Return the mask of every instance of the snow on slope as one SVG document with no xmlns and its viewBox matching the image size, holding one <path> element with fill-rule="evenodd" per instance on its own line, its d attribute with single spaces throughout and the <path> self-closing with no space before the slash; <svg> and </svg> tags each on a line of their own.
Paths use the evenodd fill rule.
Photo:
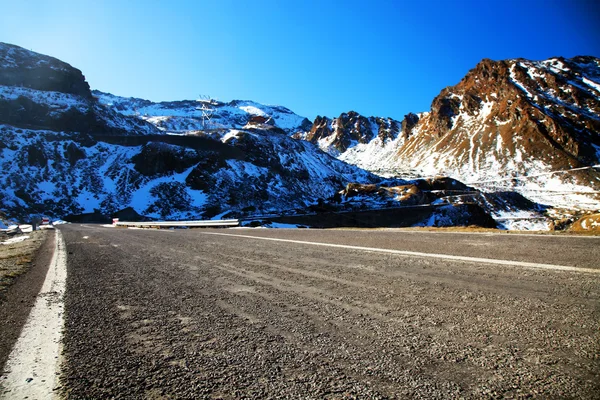
<svg viewBox="0 0 600 400">
<path fill-rule="evenodd" d="M 99 142 L 87 147 L 71 139 L 71 135 L 42 130 L 24 130 L 5 125 L 0 125 L 3 141 L 7 147 L 1 150 L 1 167 L 4 173 L 0 177 L 0 186 L 3 190 L 3 208 L 13 211 L 13 215 L 18 215 L 20 210 L 54 216 L 92 212 L 96 209 L 118 208 L 122 206 L 133 206 L 138 210 L 146 209 L 153 200 L 153 196 L 149 194 L 149 184 L 158 184 L 150 179 L 142 176 L 133 169 L 130 159 L 141 151 L 141 146 L 128 147 Z M 201 206 L 197 200 L 202 198 L 204 194 L 191 191 L 187 192 L 195 201 L 193 206 Z M 168 179 L 178 180 L 180 176 L 173 176 Z M 75 162 L 72 154 L 78 154 L 77 158 Z"/>
<path fill-rule="evenodd" d="M 0 42 L 0 169 L 0 197 L 2 209 L 12 216 L 25 217 L 32 214 L 59 216 L 100 211 L 106 214 L 132 206 L 138 213 L 161 218 L 208 218 L 227 212 L 265 212 L 302 207 L 333 195 L 350 181 L 369 182 L 375 176 L 322 153 L 314 145 L 293 140 L 288 136 L 309 126 L 311 122 L 283 107 L 263 105 L 249 101 L 215 102 L 182 101 L 157 103 L 133 98 L 127 99 L 99 92 L 91 93 L 82 72 L 59 60 Z M 197 133 L 203 127 L 201 104 L 212 109 L 211 129 Z M 173 137 L 162 133 L 178 133 Z"/>
<path fill-rule="evenodd" d="M 58 113 L 67 111 L 71 108 L 74 108 L 81 112 L 86 112 L 89 107 L 88 101 L 80 96 L 66 93 L 51 91 L 40 91 L 22 87 L 6 86 L 0 85 L 0 100 L 16 100 L 20 97 L 25 97 L 36 103 L 42 103 L 49 106 L 52 111 L 50 112 Z"/>
<path fill-rule="evenodd" d="M 125 98 L 93 90 L 93 94 L 100 103 L 124 115 L 138 117 L 152 123 L 165 132 L 174 133 L 183 133 L 208 129 L 238 129 L 244 127 L 252 116 L 263 116 L 271 119 L 276 126 L 291 134 L 310 126 L 310 122 L 304 118 L 281 106 L 268 106 L 253 102 L 236 100 L 226 103 L 215 101 L 196 101 L 188 100 L 156 103 L 146 100 L 134 98 Z M 210 109 L 211 118 L 209 123 L 205 126 L 200 108 L 204 106 Z"/>
<path fill-rule="evenodd" d="M 158 218 L 176 219 L 209 218 L 216 214 L 228 211 L 238 214 L 249 206 L 257 213 L 274 212 L 292 208 L 301 208 L 322 198 L 331 197 L 349 181 L 369 182 L 373 178 L 370 174 L 341 162 L 323 153 L 309 143 L 296 141 L 283 134 L 266 130 L 238 130 L 225 135 L 220 139 L 228 143 L 206 150 L 158 142 L 150 142 L 135 146 L 124 146 L 78 138 L 66 133 L 43 130 L 18 129 L 8 125 L 0 125 L 0 134 L 3 144 L 0 148 L 0 167 L 4 173 L 0 176 L 0 192 L 3 208 L 10 215 L 42 214 L 56 217 L 99 210 L 107 214 L 131 206 L 140 214 Z"/>
<path fill-rule="evenodd" d="M 591 209 L 600 209 L 600 173 L 591 169 L 570 171 L 580 167 L 591 167 L 600 163 L 600 60 L 592 57 L 576 57 L 572 59 L 556 58 L 538 62 L 520 59 L 496 62 L 485 59 L 457 85 L 444 89 L 434 101 L 430 112 L 419 114 L 415 126 L 404 126 L 408 120 L 403 121 L 402 131 L 396 136 L 383 141 L 377 136 L 363 136 L 364 142 L 350 141 L 346 149 L 338 145 L 343 134 L 350 135 L 355 126 L 345 126 L 345 134 L 331 125 L 325 130 L 321 120 L 316 120 L 311 133 L 320 135 L 316 142 L 324 150 L 345 161 L 385 176 L 420 177 L 449 176 L 488 192 L 515 191 L 539 203 L 556 207 Z M 311 140 L 310 133 L 301 138 Z M 553 173 L 553 171 L 569 171 L 565 173 Z"/>
</svg>

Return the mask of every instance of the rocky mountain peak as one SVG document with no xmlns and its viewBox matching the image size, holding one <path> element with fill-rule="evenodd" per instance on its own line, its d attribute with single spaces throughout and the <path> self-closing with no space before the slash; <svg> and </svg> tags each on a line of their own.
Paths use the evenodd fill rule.
<svg viewBox="0 0 600 400">
<path fill-rule="evenodd" d="M 366 144 L 377 138 L 384 142 L 396 138 L 400 129 L 400 123 L 389 118 L 373 117 L 365 117 L 355 111 L 349 111 L 334 119 L 318 116 L 313 123 L 312 127 L 308 133 L 294 136 L 315 143 L 320 143 L 321 147 L 327 149 L 332 153 L 343 153 L 350 147 L 360 144 Z"/>
<path fill-rule="evenodd" d="M 512 132 L 517 131 L 528 140 L 543 141 L 566 152 L 569 156 L 582 162 L 593 162 L 597 157 L 594 145 L 598 145 L 598 132 L 600 128 L 600 85 L 593 80 L 598 80 L 600 60 L 593 57 L 576 57 L 571 59 L 555 58 L 543 61 L 532 61 L 521 59 L 501 61 L 483 60 L 455 86 L 444 89 L 432 102 L 431 112 L 423 130 L 437 138 L 458 131 L 473 131 L 474 118 L 491 130 L 502 131 L 498 126 L 509 125 Z"/>
<path fill-rule="evenodd" d="M 55 58 L 30 51 L 18 46 L 0 42 L 0 85 L 21 87 L 44 91 L 52 91 L 77 95 L 87 98 L 92 97 L 89 85 L 81 71 Z"/>
<path fill-rule="evenodd" d="M 600 207 L 600 197 L 594 193 L 598 190 L 599 175 L 592 167 L 600 162 L 600 59 L 588 55 L 570 58 L 556 57 L 540 61 L 516 59 L 498 61 L 483 59 L 456 85 L 445 88 L 433 99 L 429 113 L 407 114 L 401 123 L 390 119 L 366 118 L 371 124 L 371 132 L 355 129 L 364 119 L 351 113 L 343 114 L 337 119 L 317 118 L 310 132 L 303 137 L 340 159 L 380 174 L 402 176 L 424 176 L 447 175 L 466 182 L 486 182 L 486 190 L 517 191 L 530 198 L 548 205 Z M 564 175 L 555 175 L 551 171 L 579 169 Z"/>
</svg>

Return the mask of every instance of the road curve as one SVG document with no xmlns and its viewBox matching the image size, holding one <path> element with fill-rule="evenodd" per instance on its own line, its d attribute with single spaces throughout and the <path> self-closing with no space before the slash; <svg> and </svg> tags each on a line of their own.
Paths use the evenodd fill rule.
<svg viewBox="0 0 600 400">
<path fill-rule="evenodd" d="M 117 229 L 91 225 L 61 226 L 68 253 L 68 269 L 62 386 L 68 398 L 412 398 L 550 397 L 597 398 L 600 391 L 600 307 L 599 240 L 595 238 L 546 237 L 358 230 L 252 230 L 248 229 L 148 230 Z M 526 263 L 582 268 L 585 272 L 527 267 Z M 418 255 L 407 252 L 459 256 L 464 260 Z M 398 253 L 364 250 L 327 244 L 393 250 Z M 491 263 L 472 259 L 504 260 L 508 263 Z"/>
</svg>

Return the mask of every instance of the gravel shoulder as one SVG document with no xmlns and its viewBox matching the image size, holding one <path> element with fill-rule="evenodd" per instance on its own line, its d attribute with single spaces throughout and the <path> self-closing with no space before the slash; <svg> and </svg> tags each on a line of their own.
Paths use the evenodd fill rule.
<svg viewBox="0 0 600 400">
<path fill-rule="evenodd" d="M 600 279 L 598 274 L 570 273 L 381 254 L 261 240 L 205 235 L 203 230 L 147 231 L 71 225 L 61 228 L 69 251 L 66 308 L 65 362 L 62 379 L 65 396 L 72 399 L 95 398 L 441 398 L 600 398 Z M 374 240 L 390 246 L 401 236 L 373 236 L 369 231 L 340 238 L 338 233 L 312 232 L 314 239 L 370 244 Z M 274 235 L 301 240 L 311 233 L 260 231 L 256 235 Z M 489 237 L 468 237 L 471 248 L 486 247 Z M 560 246 L 547 242 L 545 251 L 560 253 Z M 514 243 L 498 242 L 495 252 L 504 246 L 509 254 Z M 534 257 L 546 262 L 553 260 L 538 253 Z M 588 263 L 585 255 L 576 262 Z M 460 240 L 456 236 L 443 241 Z"/>
<path fill-rule="evenodd" d="M 8 245 L 0 245 L 0 367 L 3 367 L 13 346 L 17 339 L 40 290 L 47 272 L 54 250 L 54 231 L 48 230 L 29 232 L 30 239 Z"/>
</svg>

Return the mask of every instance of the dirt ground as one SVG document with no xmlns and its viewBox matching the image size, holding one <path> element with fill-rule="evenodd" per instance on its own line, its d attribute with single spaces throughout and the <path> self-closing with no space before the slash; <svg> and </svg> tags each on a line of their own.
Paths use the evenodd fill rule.
<svg viewBox="0 0 600 400">
<path fill-rule="evenodd" d="M 44 229 L 22 235 L 7 237 L 0 237 L 0 266 L 0 297 L 6 289 L 16 278 L 26 272 L 30 266 L 35 252 L 42 244 L 47 233 Z M 29 238 L 19 242 L 8 244 L 4 244 L 6 241 L 18 236 L 29 236 Z"/>
</svg>

